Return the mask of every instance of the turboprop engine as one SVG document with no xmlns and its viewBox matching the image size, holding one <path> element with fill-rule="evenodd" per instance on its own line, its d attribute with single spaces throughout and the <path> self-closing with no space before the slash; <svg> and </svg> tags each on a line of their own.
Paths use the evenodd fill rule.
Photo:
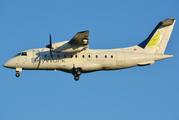
<svg viewBox="0 0 179 120">
<path fill-rule="evenodd" d="M 62 53 L 77 52 L 79 52 L 87 48 L 88 46 L 89 45 L 80 46 L 82 45 L 77 45 L 69 43 L 69 41 L 63 41 L 65 42 L 60 42 L 52 44 L 52 50 L 53 52 Z"/>
<path fill-rule="evenodd" d="M 50 49 L 50 54 L 51 56 L 52 52 L 63 53 L 75 52 L 79 52 L 86 49 L 88 46 L 89 39 L 88 38 L 89 34 L 89 30 L 85 31 L 79 32 L 69 41 L 60 42 L 52 44 L 51 35 L 50 36 L 50 44 L 46 46 L 46 47 Z"/>
</svg>

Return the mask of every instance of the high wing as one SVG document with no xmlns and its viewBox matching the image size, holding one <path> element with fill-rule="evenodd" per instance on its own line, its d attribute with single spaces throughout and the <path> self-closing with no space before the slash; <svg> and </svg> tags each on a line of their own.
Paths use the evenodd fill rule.
<svg viewBox="0 0 179 120">
<path fill-rule="evenodd" d="M 86 49 L 88 46 L 89 40 L 88 35 L 89 37 L 89 30 L 86 31 L 78 32 L 70 41 L 60 42 L 52 44 L 51 43 L 51 39 L 50 42 L 51 45 L 47 45 L 46 47 L 52 49 L 52 52 L 63 53 L 75 52 L 79 52 L 85 50 L 86 50 Z"/>
<path fill-rule="evenodd" d="M 80 45 L 85 46 L 83 45 L 88 45 L 89 41 L 88 37 L 89 35 L 89 30 L 85 31 L 79 32 L 68 42 L 71 44 Z"/>
</svg>

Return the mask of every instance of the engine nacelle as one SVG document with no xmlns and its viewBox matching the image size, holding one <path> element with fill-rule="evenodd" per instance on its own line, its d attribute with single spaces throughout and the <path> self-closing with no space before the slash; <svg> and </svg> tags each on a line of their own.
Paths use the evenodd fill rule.
<svg viewBox="0 0 179 120">
<path fill-rule="evenodd" d="M 52 44 L 52 46 L 53 52 L 62 53 L 77 52 L 83 51 L 82 50 L 87 48 L 89 46 L 87 45 L 83 46 L 79 45 L 75 45 L 68 42 L 70 41 L 63 41 L 65 42 L 60 42 Z"/>
</svg>

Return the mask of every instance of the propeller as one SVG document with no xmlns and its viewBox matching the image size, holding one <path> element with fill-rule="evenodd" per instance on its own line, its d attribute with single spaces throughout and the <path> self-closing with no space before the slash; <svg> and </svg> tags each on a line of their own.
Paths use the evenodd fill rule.
<svg viewBox="0 0 179 120">
<path fill-rule="evenodd" d="M 50 44 L 46 46 L 46 47 L 50 49 L 50 57 L 52 53 L 52 44 L 51 37 L 51 33 L 50 36 Z"/>
</svg>

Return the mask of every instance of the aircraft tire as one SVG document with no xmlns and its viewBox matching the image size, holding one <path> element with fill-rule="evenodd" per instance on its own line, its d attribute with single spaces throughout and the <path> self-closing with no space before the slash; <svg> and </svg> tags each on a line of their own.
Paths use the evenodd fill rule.
<svg viewBox="0 0 179 120">
<path fill-rule="evenodd" d="M 20 73 L 16 73 L 16 77 L 19 77 L 20 75 Z"/>
<path fill-rule="evenodd" d="M 82 72 L 82 68 L 77 68 L 76 73 L 79 77 L 80 76 Z"/>
<path fill-rule="evenodd" d="M 76 82 L 77 81 L 79 80 L 79 76 L 75 76 L 74 78 Z"/>
<path fill-rule="evenodd" d="M 75 73 L 79 76 L 81 75 L 81 71 L 79 70 Z"/>
</svg>

